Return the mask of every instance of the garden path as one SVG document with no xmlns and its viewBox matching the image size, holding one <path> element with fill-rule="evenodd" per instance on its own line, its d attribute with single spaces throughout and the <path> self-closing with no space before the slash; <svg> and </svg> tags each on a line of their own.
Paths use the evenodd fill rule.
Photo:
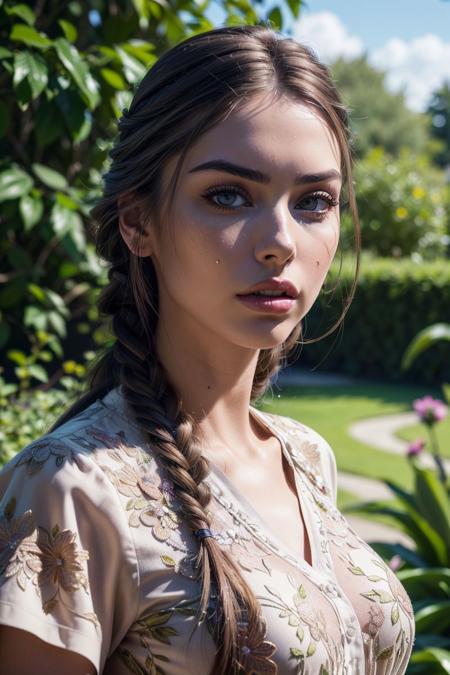
<svg viewBox="0 0 450 675">
<path fill-rule="evenodd" d="M 348 430 L 349 434 L 364 443 L 389 452 L 405 455 L 408 443 L 394 436 L 395 431 L 401 427 L 410 425 L 416 422 L 417 418 L 416 414 L 412 412 L 374 417 L 353 423 Z M 361 379 L 337 374 L 322 373 L 290 369 L 280 373 L 276 382 L 277 386 L 297 386 L 320 385 L 327 386 L 343 384 L 361 383 Z M 354 494 L 363 501 L 368 501 L 392 498 L 392 494 L 383 482 L 348 473 L 339 472 L 338 481 L 339 487 Z M 348 519 L 361 537 L 368 541 L 383 541 L 395 543 L 411 544 L 411 540 L 403 533 L 386 525 L 349 514 Z M 428 466 L 435 466 L 432 457 L 426 453 L 421 453 L 421 461 Z M 450 472 L 450 460 L 445 460 L 446 469 Z"/>
</svg>

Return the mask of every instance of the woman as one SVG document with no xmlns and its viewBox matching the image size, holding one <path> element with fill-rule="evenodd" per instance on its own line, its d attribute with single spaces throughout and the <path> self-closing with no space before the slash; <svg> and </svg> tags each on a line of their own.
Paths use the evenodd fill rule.
<svg viewBox="0 0 450 675">
<path fill-rule="evenodd" d="M 327 71 L 306 48 L 263 27 L 220 28 L 191 38 L 166 53 L 147 74 L 122 118 L 103 197 L 95 209 L 98 253 L 110 263 L 109 282 L 100 299 L 100 311 L 111 316 L 116 343 L 93 370 L 89 392 L 43 437 L 34 442 L 5 467 L 0 476 L 5 546 L 0 591 L 2 661 L 7 673 L 124 673 L 181 674 L 402 674 L 413 646 L 413 616 L 409 600 L 394 574 L 353 531 L 336 508 L 336 466 L 331 448 L 317 432 L 287 417 L 264 414 L 253 407 L 301 337 L 301 322 L 318 296 L 338 247 L 340 188 L 346 190 L 359 243 L 346 113 Z"/>
</svg>

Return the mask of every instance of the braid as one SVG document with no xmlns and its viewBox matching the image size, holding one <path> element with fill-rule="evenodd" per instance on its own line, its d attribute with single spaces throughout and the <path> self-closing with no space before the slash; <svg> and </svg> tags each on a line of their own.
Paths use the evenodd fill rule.
<svg viewBox="0 0 450 675">
<path fill-rule="evenodd" d="M 104 292 L 100 303 L 103 310 L 113 311 L 113 331 L 117 338 L 113 351 L 113 358 L 119 366 L 119 379 L 125 399 L 139 425 L 147 434 L 152 445 L 173 483 L 177 498 L 181 504 L 185 520 L 193 531 L 210 526 L 210 518 L 207 508 L 211 500 L 211 491 L 205 480 L 209 472 L 209 462 L 203 455 L 195 437 L 193 420 L 183 409 L 176 393 L 168 381 L 164 368 L 157 358 L 153 335 L 148 343 L 143 339 L 146 332 L 137 309 L 138 303 L 133 304 L 130 283 L 126 275 L 117 266 L 110 269 L 110 284 Z M 212 584 L 219 595 L 219 610 L 215 621 L 217 636 L 226 634 L 225 617 L 246 610 L 248 623 L 257 620 L 257 604 L 252 592 L 242 578 L 234 561 L 212 538 L 200 540 L 196 566 L 200 571 L 202 586 L 198 618 L 204 615 L 209 602 Z M 214 673 L 232 673 L 236 659 L 237 623 L 231 623 L 228 627 L 228 640 L 217 640 L 220 646 L 216 658 Z M 242 607 L 237 601 L 241 597 Z"/>
</svg>

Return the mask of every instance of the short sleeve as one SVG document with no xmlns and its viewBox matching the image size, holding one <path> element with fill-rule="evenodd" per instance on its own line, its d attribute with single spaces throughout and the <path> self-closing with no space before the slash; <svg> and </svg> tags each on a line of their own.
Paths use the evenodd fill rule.
<svg viewBox="0 0 450 675">
<path fill-rule="evenodd" d="M 28 631 L 49 644 L 76 652 L 91 661 L 100 674 L 108 656 L 120 642 L 135 618 L 138 604 L 138 572 L 134 545 L 119 498 L 114 488 L 103 472 L 89 455 L 79 452 L 62 440 L 40 439 L 24 450 L 3 468 L 0 474 L 0 623 Z"/>
</svg>

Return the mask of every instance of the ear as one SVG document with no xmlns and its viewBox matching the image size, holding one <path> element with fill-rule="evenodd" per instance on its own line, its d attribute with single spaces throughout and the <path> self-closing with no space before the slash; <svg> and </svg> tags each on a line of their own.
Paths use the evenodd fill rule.
<svg viewBox="0 0 450 675">
<path fill-rule="evenodd" d="M 128 192 L 118 197 L 117 203 L 119 215 L 118 217 L 120 233 L 130 251 L 135 255 L 139 257 L 149 257 L 153 252 L 153 248 L 151 238 L 151 233 L 145 228 L 144 224 L 145 220 L 141 200 L 132 192 Z"/>
</svg>

